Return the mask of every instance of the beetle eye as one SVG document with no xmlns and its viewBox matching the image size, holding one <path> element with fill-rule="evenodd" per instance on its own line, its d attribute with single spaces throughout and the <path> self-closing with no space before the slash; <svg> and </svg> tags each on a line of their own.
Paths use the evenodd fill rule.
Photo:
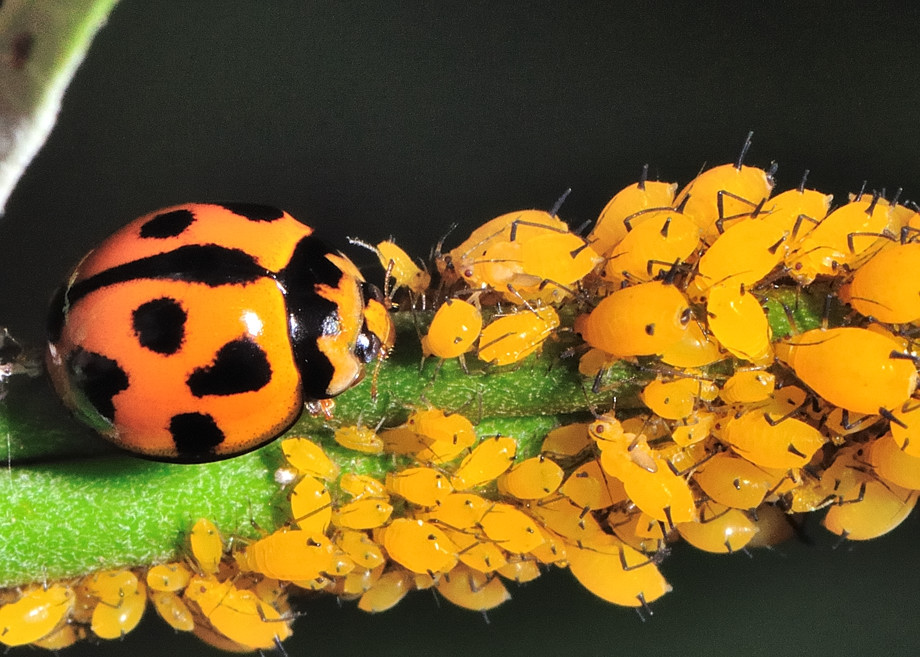
<svg viewBox="0 0 920 657">
<path fill-rule="evenodd" d="M 382 349 L 382 343 L 380 339 L 376 334 L 369 330 L 365 324 L 355 343 L 354 352 L 356 357 L 363 363 L 370 363 L 380 356 Z"/>
</svg>

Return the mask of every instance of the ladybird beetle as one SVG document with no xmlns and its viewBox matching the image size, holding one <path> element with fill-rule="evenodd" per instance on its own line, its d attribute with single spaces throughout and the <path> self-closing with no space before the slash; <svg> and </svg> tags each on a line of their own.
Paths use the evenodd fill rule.
<svg viewBox="0 0 920 657">
<path fill-rule="evenodd" d="M 377 289 L 365 283 L 354 263 L 316 238 L 312 229 L 280 210 L 255 204 L 182 204 L 142 216 L 118 231 L 82 259 L 53 299 L 49 315 L 46 363 L 56 391 L 77 416 L 120 447 L 155 460 L 192 463 L 224 459 L 256 448 L 281 434 L 296 421 L 307 401 L 329 409 L 328 400 L 356 384 L 363 376 L 365 363 L 385 357 L 395 338 L 394 328 Z"/>
</svg>

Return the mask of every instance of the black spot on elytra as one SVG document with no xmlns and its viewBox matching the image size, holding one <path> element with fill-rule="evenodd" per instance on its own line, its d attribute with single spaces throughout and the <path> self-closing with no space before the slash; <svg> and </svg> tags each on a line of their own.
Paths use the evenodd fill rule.
<svg viewBox="0 0 920 657">
<path fill-rule="evenodd" d="M 74 283 L 66 292 L 68 303 L 74 304 L 93 291 L 115 284 L 138 279 L 172 280 L 204 284 L 214 288 L 221 285 L 248 283 L 273 274 L 258 264 L 254 257 L 241 250 L 228 248 L 213 244 L 179 246 L 173 250 L 132 261 L 108 269 L 86 279 Z"/>
<path fill-rule="evenodd" d="M 188 209 L 179 209 L 159 214 L 146 222 L 140 229 L 140 237 L 147 239 L 163 239 L 177 236 L 183 233 L 195 220 L 194 214 Z"/>
<path fill-rule="evenodd" d="M 187 318 L 187 314 L 177 300 L 167 297 L 162 297 L 144 303 L 134 310 L 132 314 L 133 329 L 140 345 L 154 352 L 166 355 L 174 354 L 180 349 L 185 337 L 185 325 Z"/>
<path fill-rule="evenodd" d="M 199 398 L 209 395 L 225 396 L 260 390 L 270 382 L 272 374 L 271 368 L 266 355 L 259 345 L 248 339 L 242 338 L 227 343 L 218 351 L 214 361 L 210 365 L 196 369 L 188 378 L 187 384 L 192 394 Z"/>
<path fill-rule="evenodd" d="M 72 388 L 80 391 L 86 399 L 96 410 L 101 416 L 112 422 L 115 414 L 113 399 L 116 394 L 128 388 L 129 383 L 128 376 L 115 360 L 93 352 L 78 349 L 71 355 L 68 365 Z"/>
<path fill-rule="evenodd" d="M 177 451 L 181 460 L 196 461 L 204 461 L 211 460 L 215 450 L 224 440 L 224 433 L 217 425 L 213 417 L 207 414 L 193 412 L 174 415 L 170 420 L 169 429 Z"/>
<path fill-rule="evenodd" d="M 219 203 L 218 205 L 238 215 L 242 216 L 251 221 L 264 222 L 276 221 L 284 216 L 284 212 L 282 210 L 266 205 L 237 202 L 230 202 L 228 203 Z"/>
</svg>

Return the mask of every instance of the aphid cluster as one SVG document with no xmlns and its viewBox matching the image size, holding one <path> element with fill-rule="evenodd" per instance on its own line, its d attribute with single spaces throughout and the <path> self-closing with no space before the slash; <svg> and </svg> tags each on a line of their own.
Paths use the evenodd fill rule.
<svg viewBox="0 0 920 657">
<path fill-rule="evenodd" d="M 85 638 L 119 639 L 137 626 L 149 601 L 160 616 L 176 631 L 191 632 L 215 647 L 234 652 L 245 652 L 276 647 L 291 634 L 291 616 L 284 585 L 274 579 L 243 571 L 234 561 L 217 528 L 209 520 L 200 519 L 191 528 L 188 539 L 188 556 L 186 560 L 156 565 L 149 568 L 100 571 L 78 580 L 59 582 L 49 586 L 38 585 L 19 592 L 19 598 L 0 607 L 0 642 L 10 646 L 29 644 L 51 650 L 58 650 Z"/>
<path fill-rule="evenodd" d="M 704 170 L 686 186 L 642 179 L 614 196 L 584 237 L 557 216 L 558 208 L 508 213 L 486 222 L 452 250 L 438 248 L 429 274 L 390 240 L 371 247 L 386 272 L 388 300 L 400 287 L 413 307 L 424 356 L 476 365 L 476 372 L 519 366 L 551 338 L 566 341 L 562 359 L 580 371 L 586 390 L 604 388 L 606 370 L 625 358 L 647 375 L 636 408 L 598 408 L 549 432 L 536 455 L 522 454 L 515 436 L 479 434 L 466 414 L 430 407 L 415 409 L 401 426 L 337 426 L 334 447 L 393 460 L 385 477 L 346 471 L 313 439 L 288 436 L 281 446 L 285 461 L 275 474 L 290 506 L 290 522 L 256 540 L 223 542 L 212 524 L 201 520 L 190 530 L 190 559 L 141 571 L 110 571 L 74 581 L 0 593 L 0 643 L 62 647 L 84 636 L 117 637 L 134 627 L 148 597 L 169 625 L 232 651 L 272 648 L 290 635 L 293 616 L 286 596 L 299 590 L 331 593 L 371 613 L 388 610 L 412 590 L 432 588 L 458 606 L 485 612 L 510 598 L 506 581 L 529 582 L 549 566 L 567 567 L 586 588 L 607 601 L 641 610 L 671 589 L 658 567 L 675 540 L 718 554 L 777 543 L 792 536 L 800 514 L 825 509 L 824 527 L 845 539 L 866 540 L 891 531 L 912 511 L 920 488 L 920 409 L 915 326 L 920 320 L 920 211 L 880 192 L 861 192 L 833 209 L 831 197 L 804 186 L 774 195 L 774 171 L 744 165 L 749 139 L 736 162 Z M 794 306 L 773 302 L 789 329 L 768 318 L 767 301 L 775 287 L 828 294 L 828 316 L 819 328 L 796 326 Z"/>
</svg>

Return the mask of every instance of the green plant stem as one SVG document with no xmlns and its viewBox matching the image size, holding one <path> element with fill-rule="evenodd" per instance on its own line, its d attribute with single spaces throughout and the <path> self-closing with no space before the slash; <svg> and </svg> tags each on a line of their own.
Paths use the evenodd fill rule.
<svg viewBox="0 0 920 657">
<path fill-rule="evenodd" d="M 182 553 L 185 534 L 198 517 L 208 517 L 228 534 L 252 538 L 285 522 L 286 494 L 273 478 L 283 461 L 278 441 L 245 456 L 203 465 L 174 465 L 144 461 L 122 454 L 70 418 L 44 379 L 13 378 L 0 410 L 0 451 L 5 452 L 6 470 L 0 478 L 0 586 L 77 576 L 103 568 L 145 565 L 174 558 Z M 389 455 L 369 456 L 341 448 L 332 439 L 331 427 L 357 423 L 399 425 L 413 409 L 430 406 L 462 413 L 476 422 L 479 436 L 502 434 L 516 438 L 519 458 L 535 455 L 546 432 L 578 413 L 587 418 L 595 410 L 638 408 L 637 391 L 661 370 L 622 361 L 604 377 L 599 392 L 591 392 L 593 381 L 577 372 L 578 357 L 567 353 L 578 341 L 570 331 L 548 342 L 542 353 L 516 366 L 495 369 L 468 356 L 468 373 L 455 361 L 440 364 L 430 359 L 421 369 L 415 320 L 425 324 L 426 316 L 403 314 L 396 319 L 400 329 L 395 353 L 380 369 L 376 401 L 370 395 L 371 377 L 337 399 L 334 421 L 305 415 L 288 433 L 308 436 L 321 443 L 342 470 L 381 476 L 406 462 Z M 766 302 L 777 339 L 789 332 L 786 305 L 800 331 L 820 325 L 826 295 L 821 291 L 778 290 L 769 294 Z"/>
</svg>

